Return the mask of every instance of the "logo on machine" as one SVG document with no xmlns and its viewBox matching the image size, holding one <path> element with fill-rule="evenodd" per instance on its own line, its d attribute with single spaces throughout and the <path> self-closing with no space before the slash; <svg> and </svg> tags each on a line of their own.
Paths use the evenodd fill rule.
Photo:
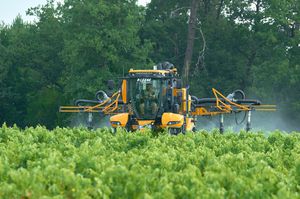
<svg viewBox="0 0 300 199">
<path fill-rule="evenodd" d="M 151 82 L 151 78 L 140 78 L 136 80 L 139 82 L 146 83 L 147 82 Z"/>
</svg>

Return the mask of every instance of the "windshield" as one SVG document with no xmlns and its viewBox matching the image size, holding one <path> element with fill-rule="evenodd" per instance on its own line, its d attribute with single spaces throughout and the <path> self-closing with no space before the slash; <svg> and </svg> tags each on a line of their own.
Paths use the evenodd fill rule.
<svg viewBox="0 0 300 199">
<path fill-rule="evenodd" d="M 165 86 L 165 81 L 160 79 L 142 78 L 135 78 L 137 79 L 132 79 L 130 82 L 130 93 L 132 101 L 133 108 L 137 118 L 142 119 L 155 119 L 159 110 L 159 108 L 161 105 L 162 99 L 162 95 L 161 97 L 162 90 Z"/>
</svg>

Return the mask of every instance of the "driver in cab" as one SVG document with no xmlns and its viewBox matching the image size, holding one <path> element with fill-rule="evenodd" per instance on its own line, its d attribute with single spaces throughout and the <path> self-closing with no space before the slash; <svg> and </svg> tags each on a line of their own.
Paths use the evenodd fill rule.
<svg viewBox="0 0 300 199">
<path fill-rule="evenodd" d="M 156 113 L 158 108 L 157 104 L 156 100 L 157 101 L 155 92 L 153 88 L 153 86 L 150 82 L 150 84 L 146 84 L 146 89 L 142 94 L 140 107 L 141 113 L 143 116 L 145 113 L 145 106 L 147 110 L 150 106 L 151 108 L 151 113 L 154 114 Z"/>
</svg>

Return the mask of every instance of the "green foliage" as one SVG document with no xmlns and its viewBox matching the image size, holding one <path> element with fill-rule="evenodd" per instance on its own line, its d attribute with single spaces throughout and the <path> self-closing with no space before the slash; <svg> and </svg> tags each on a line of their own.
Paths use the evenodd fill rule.
<svg viewBox="0 0 300 199">
<path fill-rule="evenodd" d="M 125 1 L 117 0 L 66 0 L 62 3 L 57 4 L 52 0 L 48 0 L 46 4 L 27 10 L 29 15 L 36 16 L 38 20 L 31 24 L 25 23 L 19 15 L 11 25 L 0 24 L 0 123 L 6 122 L 10 125 L 17 124 L 22 127 L 34 125 L 40 123 L 50 128 L 60 125 L 68 125 L 66 115 L 57 115 L 58 105 L 71 104 L 78 98 L 94 98 L 94 93 L 98 90 L 105 90 L 108 78 L 116 80 L 131 68 L 145 68 L 162 61 L 169 61 L 175 64 L 181 72 L 186 49 L 190 0 L 152 0 L 145 8 L 136 5 L 136 0 Z M 225 0 L 198 0 L 197 28 L 190 74 L 191 93 L 199 97 L 210 97 L 212 86 L 227 94 L 236 89 L 244 89 L 248 98 L 258 98 L 264 103 L 276 103 L 286 119 L 298 125 L 300 120 L 300 94 L 299 90 L 300 80 L 300 52 L 299 48 L 300 34 L 299 27 L 300 19 L 299 0 L 241 0 L 237 1 Z M 203 40 L 200 29 L 204 36 Z"/>
<path fill-rule="evenodd" d="M 242 0 L 238 1 L 222 0 L 198 1 L 200 5 L 197 18 L 198 20 L 193 59 L 190 73 L 192 77 L 190 84 L 193 95 L 205 97 L 210 95 L 212 86 L 227 94 L 236 89 L 241 89 L 246 91 L 247 96 L 258 98 L 264 103 L 273 103 L 278 105 L 287 120 L 294 121 L 296 125 L 300 122 L 299 113 L 299 78 L 299 44 L 300 38 L 299 0 Z M 159 59 L 173 61 L 181 69 L 186 46 L 188 11 L 191 1 L 152 0 L 147 9 L 145 33 L 141 36 L 154 42 L 155 52 L 150 54 L 153 60 Z M 200 29 L 201 28 L 205 37 L 206 51 L 202 52 L 204 44 Z"/>
<path fill-rule="evenodd" d="M 70 0 L 65 2 L 60 11 L 64 14 L 60 17 L 66 21 L 64 25 L 65 35 L 65 45 L 62 53 L 63 59 L 66 64 L 66 68 L 62 77 L 61 81 L 65 88 L 65 94 L 68 98 L 73 97 L 80 97 L 87 93 L 91 94 L 95 94 L 95 89 L 99 89 L 105 87 L 105 82 L 109 79 L 116 79 L 121 76 L 123 72 L 127 72 L 131 68 L 138 66 L 142 67 L 147 64 L 146 62 L 150 46 L 147 42 L 141 44 L 138 33 L 143 22 L 143 17 L 140 13 L 140 9 L 133 0 L 125 3 L 121 1 L 100 1 L 88 0 L 84 2 L 76 0 Z"/>
<path fill-rule="evenodd" d="M 262 133 L 248 133 L 244 132 L 236 133 L 226 132 L 223 136 L 216 132 L 207 132 L 189 133 L 185 135 L 172 136 L 165 134 L 155 136 L 150 132 L 127 133 L 119 129 L 117 134 L 112 134 L 109 129 L 99 129 L 92 131 L 82 128 L 59 128 L 49 131 L 43 127 L 29 128 L 22 130 L 16 127 L 9 128 L 4 124 L 0 130 L 0 198 L 46 198 L 50 197 L 63 198 L 221 198 L 299 198 L 300 169 L 299 148 L 300 137 L 298 133 L 286 134 L 274 132 L 267 136 Z"/>
<path fill-rule="evenodd" d="M 0 123 L 6 122 L 10 125 L 16 123 L 22 127 L 33 125 L 40 123 L 50 128 L 65 124 L 66 116 L 58 116 L 58 106 L 72 103 L 79 98 L 94 98 L 94 94 L 99 90 L 106 90 L 106 81 L 110 79 L 116 80 L 131 68 L 136 67 L 146 67 L 151 62 L 147 57 L 152 44 L 145 39 L 142 43 L 138 35 L 144 17 L 141 13 L 141 8 L 137 6 L 135 1 L 99 1 L 89 0 L 84 2 L 76 0 L 70 0 L 56 6 L 53 0 L 44 5 L 28 10 L 28 14 L 38 17 L 38 21 L 33 24 L 24 23 L 19 16 L 11 26 L 4 26 L 0 28 L 0 99 L 1 103 L 0 110 Z"/>
</svg>

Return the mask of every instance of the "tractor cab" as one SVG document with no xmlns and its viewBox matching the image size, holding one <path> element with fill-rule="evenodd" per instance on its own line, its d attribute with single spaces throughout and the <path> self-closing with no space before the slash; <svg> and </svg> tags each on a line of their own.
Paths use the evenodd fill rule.
<svg viewBox="0 0 300 199">
<path fill-rule="evenodd" d="M 127 94 L 130 101 L 130 105 L 132 109 L 133 115 L 139 120 L 155 120 L 161 117 L 164 112 L 170 111 L 173 101 L 172 102 L 174 92 L 173 88 L 175 87 L 174 82 L 178 77 L 176 68 L 172 65 L 167 65 L 163 66 L 154 67 L 153 70 L 135 70 L 131 69 L 126 79 L 127 83 Z"/>
<path fill-rule="evenodd" d="M 143 77 L 131 78 L 129 81 L 129 93 L 134 114 L 138 119 L 149 120 L 153 120 L 159 116 L 164 108 L 164 105 L 166 101 L 166 92 L 168 85 L 168 79 L 156 78 L 158 77 Z"/>
</svg>

